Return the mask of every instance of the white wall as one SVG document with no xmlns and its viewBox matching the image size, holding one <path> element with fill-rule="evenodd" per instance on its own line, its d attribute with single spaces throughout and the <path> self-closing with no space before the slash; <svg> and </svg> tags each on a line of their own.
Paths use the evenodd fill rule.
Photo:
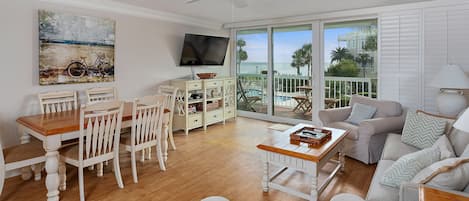
<svg viewBox="0 0 469 201">
<path fill-rule="evenodd" d="M 156 93 L 157 86 L 166 82 L 171 79 L 187 76 L 191 74 L 190 68 L 177 67 L 185 32 L 192 33 L 228 36 L 228 30 L 214 30 L 167 22 L 93 10 L 87 10 L 40 2 L 36 0 L 6 1 L 2 0 L 0 4 L 0 83 L 2 99 L 0 106 L 0 138 L 5 147 L 19 142 L 15 121 L 18 116 L 40 113 L 36 94 L 40 92 L 63 90 L 73 90 L 82 91 L 88 88 L 99 86 L 114 86 L 118 88 L 120 99 L 131 99 L 135 97 Z M 80 15 L 101 16 L 116 20 L 116 40 L 115 51 L 116 81 L 111 83 L 76 84 L 72 85 L 46 86 L 38 86 L 38 30 L 37 13 L 38 9 L 44 9 L 72 13 Z M 228 56 L 223 67 L 198 68 L 195 72 L 216 72 L 222 75 L 228 75 L 230 61 Z M 83 99 L 83 93 L 80 93 L 81 99 Z"/>
</svg>

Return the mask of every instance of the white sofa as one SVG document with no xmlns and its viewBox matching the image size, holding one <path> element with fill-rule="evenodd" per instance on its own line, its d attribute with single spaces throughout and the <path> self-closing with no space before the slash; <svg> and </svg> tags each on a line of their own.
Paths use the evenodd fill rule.
<svg viewBox="0 0 469 201">
<path fill-rule="evenodd" d="M 402 156 L 411 153 L 418 151 L 419 149 L 415 147 L 402 143 L 400 134 L 389 134 L 386 140 L 381 159 L 378 164 L 369 189 L 366 200 L 369 201 L 419 201 L 418 192 L 419 184 L 411 183 L 405 183 L 401 185 L 400 189 L 390 187 L 380 184 L 380 181 L 385 171 L 398 159 Z M 461 155 L 466 147 L 469 143 L 469 133 L 464 133 L 455 129 L 448 135 L 448 136 L 452 144 L 457 156 Z M 450 192 L 469 197 L 469 184 L 463 192 L 451 191 Z"/>
</svg>

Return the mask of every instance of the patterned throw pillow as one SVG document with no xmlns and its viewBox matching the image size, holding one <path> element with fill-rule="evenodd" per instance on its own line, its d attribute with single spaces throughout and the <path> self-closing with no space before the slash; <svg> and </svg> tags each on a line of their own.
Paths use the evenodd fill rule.
<svg viewBox="0 0 469 201">
<path fill-rule="evenodd" d="M 406 121 L 403 130 L 401 140 L 402 142 L 416 147 L 420 149 L 430 148 L 439 138 L 444 133 L 447 122 L 445 120 L 428 115 L 424 113 L 417 113 L 410 111 L 407 114 Z"/>
<path fill-rule="evenodd" d="M 424 149 L 416 152 L 405 155 L 398 159 L 390 168 L 385 171 L 383 176 L 380 182 L 381 184 L 396 188 L 399 188 L 401 183 L 411 181 L 413 177 L 421 171 L 421 170 L 434 163 L 440 160 L 440 152 L 438 148 L 427 148 L 429 149 Z"/>
</svg>

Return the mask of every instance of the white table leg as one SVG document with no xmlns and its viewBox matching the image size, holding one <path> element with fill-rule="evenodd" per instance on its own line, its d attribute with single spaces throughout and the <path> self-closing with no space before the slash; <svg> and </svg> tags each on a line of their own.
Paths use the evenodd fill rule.
<svg viewBox="0 0 469 201">
<path fill-rule="evenodd" d="M 311 188 L 310 197 L 310 201 L 317 201 L 318 199 L 318 175 L 316 170 L 312 175 L 311 182 Z"/>
<path fill-rule="evenodd" d="M 43 145 L 46 152 L 46 161 L 45 168 L 47 173 L 46 180 L 46 187 L 48 192 L 47 195 L 47 201 L 59 201 L 59 173 L 58 175 L 59 163 L 58 158 L 59 154 L 58 150 L 61 145 L 61 140 L 60 135 L 54 135 L 52 136 L 48 136 L 45 140 Z"/>
<path fill-rule="evenodd" d="M 264 172 L 262 180 L 262 184 L 263 190 L 264 192 L 268 192 L 269 190 L 269 181 L 270 183 L 269 174 L 269 163 L 267 161 L 263 161 L 263 168 Z"/>
</svg>

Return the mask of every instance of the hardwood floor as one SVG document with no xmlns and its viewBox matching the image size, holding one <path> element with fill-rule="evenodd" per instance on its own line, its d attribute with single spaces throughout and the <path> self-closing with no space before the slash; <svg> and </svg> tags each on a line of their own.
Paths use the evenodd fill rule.
<svg viewBox="0 0 469 201">
<path fill-rule="evenodd" d="M 236 121 L 228 121 L 225 126 L 221 124 L 210 126 L 205 133 L 201 128 L 190 132 L 189 136 L 185 136 L 180 132 L 176 132 L 175 138 L 177 150 L 169 152 L 169 157 L 165 172 L 160 172 L 156 158 L 137 164 L 139 183 L 134 185 L 132 179 L 129 154 L 122 152 L 120 164 L 125 187 L 119 190 L 110 166 L 106 168 L 103 177 L 98 178 L 95 171 L 85 171 L 85 192 L 87 200 L 129 201 L 135 200 L 174 201 L 198 201 L 205 197 L 217 195 L 223 196 L 233 201 L 305 201 L 302 199 L 272 189 L 269 193 L 263 193 L 261 188 L 262 166 L 257 154 L 256 145 L 265 139 L 268 134 L 276 131 L 268 129 L 271 123 L 239 117 Z M 365 197 L 375 169 L 374 165 L 368 166 L 347 157 L 345 173 L 340 173 L 329 185 L 320 197 L 320 201 L 328 201 L 336 194 L 344 192 L 353 193 Z M 20 177 L 14 177 L 6 181 L 0 200 L 10 201 L 45 200 L 46 190 L 43 177 L 41 181 L 22 181 Z M 302 173 L 288 172 L 289 174 L 278 176 L 276 182 L 300 189 L 305 192 L 309 192 L 309 178 Z M 61 200 L 79 200 L 77 169 L 71 166 L 67 166 L 67 190 L 61 193 Z M 333 169 L 326 165 L 324 172 Z M 326 175 L 321 175 L 319 180 L 324 179 Z"/>
</svg>

